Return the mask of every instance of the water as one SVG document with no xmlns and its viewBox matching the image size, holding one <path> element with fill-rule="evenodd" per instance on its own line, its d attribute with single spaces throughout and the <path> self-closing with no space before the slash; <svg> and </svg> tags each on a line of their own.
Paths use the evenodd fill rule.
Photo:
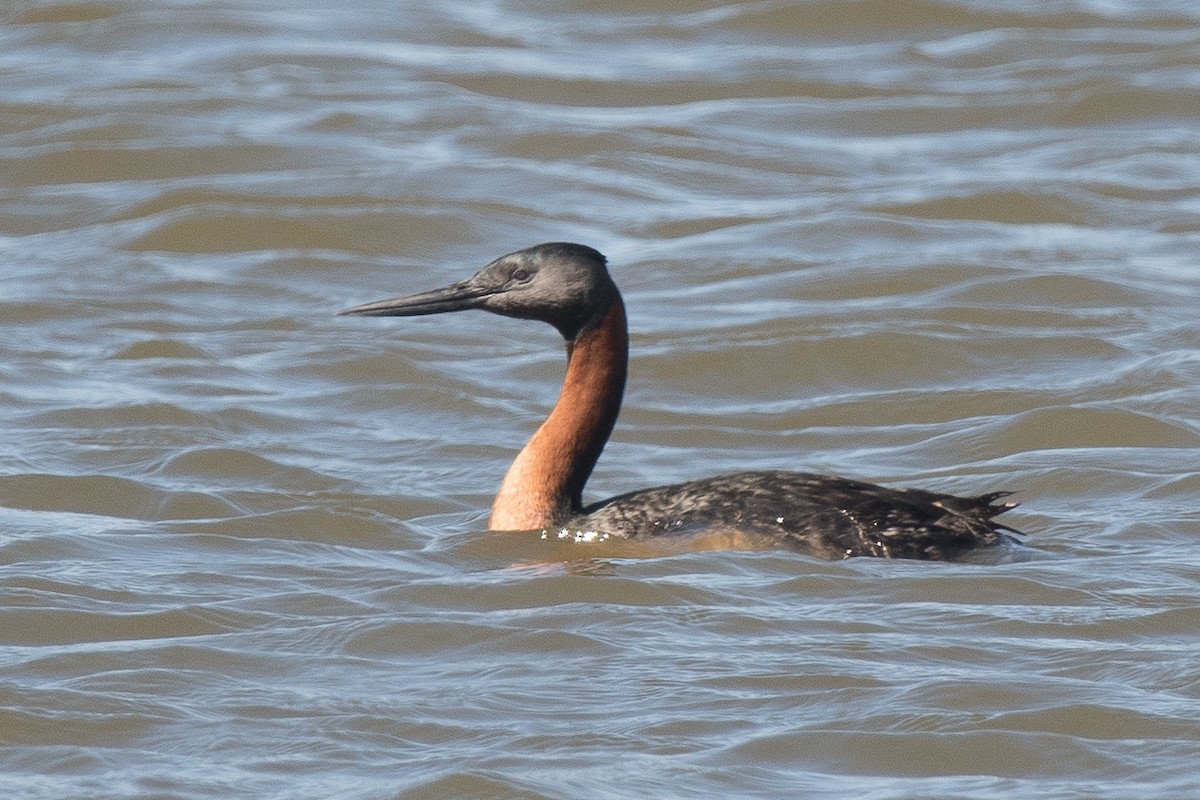
<svg viewBox="0 0 1200 800">
<path fill-rule="evenodd" d="M 1200 242 L 1200 19 L 1193 2 L 889 2 L 627 3 L 155 3 L 16 3 L 0 23 L 0 429 L 0 796 L 16 798 L 695 798 L 1200 798 L 1200 599 L 1198 246 Z M 631 311 L 633 356 L 626 411 L 589 487 L 590 498 L 736 469 L 789 467 L 966 493 L 1012 488 L 1023 505 L 1005 519 L 1028 533 L 1029 551 L 997 563 L 823 562 L 784 552 L 654 552 L 613 544 L 586 546 L 483 531 L 489 499 L 510 459 L 553 402 L 565 359 L 551 328 L 474 314 L 416 320 L 335 319 L 334 310 L 463 278 L 497 255 L 544 240 L 582 241 L 608 253 Z"/>
</svg>

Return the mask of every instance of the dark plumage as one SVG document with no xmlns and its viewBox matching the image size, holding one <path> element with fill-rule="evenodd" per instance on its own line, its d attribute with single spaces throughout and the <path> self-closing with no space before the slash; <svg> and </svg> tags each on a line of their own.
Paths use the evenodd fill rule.
<svg viewBox="0 0 1200 800">
<path fill-rule="evenodd" d="M 1016 504 L 995 502 L 1008 493 L 999 492 L 968 498 L 913 489 L 896 489 L 834 476 L 781 471 L 758 471 L 732 474 L 632 492 L 589 506 L 580 516 L 565 520 L 562 526 L 568 530 L 582 526 L 601 531 L 618 531 L 630 538 L 666 535 L 687 535 L 724 527 L 749 535 L 766 537 L 780 546 L 828 559 L 862 556 L 943 560 L 955 558 L 970 550 L 1010 540 L 1004 531 L 1017 532 L 992 520 Z"/>
</svg>

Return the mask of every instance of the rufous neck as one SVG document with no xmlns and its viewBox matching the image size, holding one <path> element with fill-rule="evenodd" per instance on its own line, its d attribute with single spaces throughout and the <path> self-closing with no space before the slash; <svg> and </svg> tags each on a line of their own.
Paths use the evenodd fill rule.
<svg viewBox="0 0 1200 800">
<path fill-rule="evenodd" d="M 583 489 L 615 425 L 625 385 L 628 355 L 628 337 L 625 309 L 618 295 L 606 313 L 567 344 L 568 365 L 560 395 L 551 413 L 518 455 L 508 471 L 493 504 L 489 525 L 491 530 L 530 530 L 552 527 L 581 510 Z"/>
</svg>

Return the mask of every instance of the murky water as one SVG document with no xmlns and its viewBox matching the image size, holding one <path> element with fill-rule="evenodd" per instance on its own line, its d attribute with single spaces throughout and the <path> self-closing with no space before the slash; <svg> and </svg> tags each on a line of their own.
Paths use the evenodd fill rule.
<svg viewBox="0 0 1200 800">
<path fill-rule="evenodd" d="M 913 0 L 630 3 L 128 3 L 20 2 L 0 14 L 0 658 L 0 796 L 15 798 L 697 798 L 1200 798 L 1200 415 L 1200 11 L 1190 2 Z M 499 254 L 544 240 L 582 241 L 607 252 L 630 309 L 633 355 L 625 412 L 588 490 L 591 498 L 741 468 L 795 468 L 966 493 L 1012 488 L 1023 504 L 1006 520 L 1028 532 L 1029 553 L 1002 563 L 823 562 L 784 552 L 645 552 L 483 532 L 489 500 L 510 459 L 552 404 L 565 359 L 551 328 L 476 314 L 414 320 L 334 318 L 336 309 L 459 279 Z"/>
</svg>

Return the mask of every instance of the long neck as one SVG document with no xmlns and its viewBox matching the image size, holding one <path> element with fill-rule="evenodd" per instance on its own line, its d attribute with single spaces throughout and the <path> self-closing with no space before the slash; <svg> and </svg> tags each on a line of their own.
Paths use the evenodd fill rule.
<svg viewBox="0 0 1200 800">
<path fill-rule="evenodd" d="M 518 455 L 508 471 L 493 504 L 489 525 L 491 530 L 531 530 L 552 526 L 582 509 L 582 491 L 616 422 L 625 385 L 628 354 L 628 332 L 623 304 L 619 295 L 607 312 L 592 326 L 579 333 L 568 345 L 568 365 L 560 396 L 552 412 Z"/>
</svg>

